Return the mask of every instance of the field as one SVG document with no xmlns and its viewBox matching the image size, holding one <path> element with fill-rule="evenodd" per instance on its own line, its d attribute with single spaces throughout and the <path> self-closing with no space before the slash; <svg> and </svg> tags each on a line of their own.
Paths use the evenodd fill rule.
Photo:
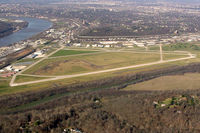
<svg viewBox="0 0 200 133">
<path fill-rule="evenodd" d="M 142 55 L 144 54 L 124 53 L 119 53 L 113 52 L 115 53 L 104 53 L 92 55 L 76 56 L 63 58 L 51 59 L 46 60 L 42 62 L 30 69 L 25 72 L 27 74 L 46 75 L 62 75 L 80 73 L 84 72 L 88 72 L 112 68 L 131 65 L 144 63 L 149 62 L 158 61 L 159 59 L 159 55 L 154 54 L 150 54 Z"/>
<path fill-rule="evenodd" d="M 57 76 L 67 74 L 72 74 L 90 72 L 101 70 L 117 68 L 123 66 L 127 66 L 146 63 L 151 62 L 160 61 L 160 56 L 159 52 L 150 52 L 140 51 L 132 49 L 108 49 L 104 50 L 96 49 L 86 49 L 79 48 L 67 50 L 63 49 L 57 52 L 58 54 L 61 51 L 74 51 L 69 53 L 72 55 L 63 55 L 51 57 L 51 56 L 38 64 L 25 71 L 25 73 L 39 75 L 35 77 L 33 76 L 18 75 L 16 78 L 15 83 L 21 83 L 25 82 L 41 80 L 42 79 L 47 79 L 44 77 L 37 77 L 40 75 L 48 75 L 52 76 L 53 75 Z M 147 66 L 136 68 L 132 68 L 121 70 L 110 72 L 84 76 L 57 80 L 55 81 L 48 81 L 44 83 L 38 83 L 32 84 L 13 87 L 9 86 L 10 79 L 0 81 L 0 95 L 4 95 L 8 94 L 24 92 L 28 91 L 32 91 L 45 90 L 46 88 L 50 88 L 59 86 L 63 86 L 85 82 L 93 80 L 97 80 L 110 77 L 145 71 L 157 69 L 175 65 L 184 65 L 193 62 L 199 61 L 199 58 L 194 59 L 186 60 L 153 65 L 151 67 Z M 174 53 L 168 54 L 164 52 L 163 57 L 164 60 L 186 57 L 188 55 L 178 55 Z M 23 59 L 18 62 L 23 62 L 29 60 Z M 195 55 L 196 53 L 198 58 L 200 53 L 196 52 L 195 51 Z M 78 51 L 84 52 L 86 53 L 82 54 Z M 87 51 L 92 52 L 94 53 L 87 53 Z M 63 53 L 66 54 L 66 52 Z"/>
<path fill-rule="evenodd" d="M 43 83 L 32 84 L 12 87 L 8 86 L 9 81 L 0 81 L 1 86 L 0 89 L 0 95 L 11 94 L 16 93 L 12 97 L 2 96 L 1 98 L 0 105 L 3 105 L 3 108 L 0 108 L 0 115 L 1 119 L 7 119 L 1 116 L 9 114 L 13 120 L 13 112 L 20 116 L 20 112 L 28 112 L 35 118 L 31 118 L 31 122 L 26 123 L 27 129 L 41 130 L 31 124 L 38 121 L 38 117 L 37 113 L 30 113 L 39 110 L 42 112 L 52 109 L 51 114 L 58 112 L 62 114 L 61 119 L 65 117 L 63 114 L 67 114 L 67 119 L 61 121 L 65 122 L 76 122 L 78 121 L 83 124 L 77 126 L 86 131 L 91 132 L 95 129 L 89 126 L 92 121 L 97 120 L 96 123 L 101 125 L 106 122 L 106 125 L 116 130 L 115 132 L 123 130 L 126 132 L 130 124 L 135 124 L 137 127 L 143 123 L 142 118 L 148 123 L 143 125 L 146 127 L 151 126 L 152 122 L 151 119 L 155 119 L 160 122 L 158 118 L 154 115 L 156 111 L 152 103 L 156 100 L 163 98 L 163 94 L 158 91 L 154 92 L 136 91 L 135 90 L 129 91 L 123 88 L 131 84 L 138 80 L 133 78 L 134 74 L 141 75 L 137 72 L 140 72 L 142 76 L 146 72 L 144 71 L 150 72 L 163 68 L 164 68 L 168 71 L 162 71 L 163 74 L 169 71 L 168 67 L 181 66 L 199 60 L 197 59 L 191 59 L 187 60 L 183 60 L 175 62 L 171 62 L 149 66 L 145 66 L 136 68 L 125 69 L 123 70 L 97 74 L 54 81 L 50 81 Z M 62 61 L 66 59 L 69 60 L 76 60 L 78 59 L 90 61 L 98 65 L 104 64 L 103 66 L 115 64 L 116 60 L 110 61 L 114 56 L 118 56 L 120 60 L 119 65 L 122 61 L 126 65 L 131 65 L 126 63 L 128 57 L 130 59 L 139 58 L 140 60 L 135 59 L 135 62 L 140 64 L 147 62 L 143 60 L 153 61 L 156 58 L 158 62 L 161 56 L 157 53 L 144 53 L 116 52 L 97 53 L 90 55 L 74 56 L 45 59 L 44 62 L 49 60 L 53 61 L 57 60 Z M 167 86 L 169 82 L 173 85 L 181 85 L 186 86 L 186 80 L 188 84 L 194 84 L 193 88 L 198 87 L 198 83 L 200 80 L 200 74 L 192 73 L 194 74 L 177 75 L 173 78 L 169 80 L 163 79 L 168 82 L 163 85 Z M 18 75 L 15 82 L 18 83 L 46 79 L 42 77 L 38 77 L 22 75 Z M 164 59 L 175 59 L 187 56 L 186 55 L 164 54 Z M 71 119 L 65 111 L 72 112 L 74 108 L 75 112 L 79 116 Z M 152 113 L 150 117 L 147 117 L 149 113 L 146 109 L 146 103 Z M 51 118 L 46 118 L 41 122 L 53 121 Z M 169 89 L 161 88 L 167 90 L 174 91 L 174 87 Z M 121 129 L 121 125 L 126 125 L 125 128 Z M 168 92 L 164 98 L 168 98 L 169 93 Z M 108 61 L 100 57 L 107 57 Z M 143 79 L 148 79 L 148 72 L 145 78 Z M 175 84 L 176 79 L 181 80 Z M 148 101 L 146 96 L 150 97 L 150 101 Z M 200 65 L 195 69 L 196 70 L 200 69 Z M 186 88 L 180 88 L 180 91 L 184 90 Z M 102 129 L 98 129 L 98 133 L 102 131 Z M 17 101 L 13 100 L 13 98 L 19 99 Z M 59 119 L 57 115 L 54 120 Z M 143 128 L 139 126 L 138 131 Z M 197 79 L 194 83 L 192 79 Z M 4 100 L 9 101 L 5 104 Z M 161 80 L 156 82 L 158 82 L 162 84 Z M 40 126 L 45 126 L 44 124 L 40 124 Z M 140 111 L 148 112 L 147 114 Z M 171 76 L 163 76 L 167 78 Z M 135 84 L 138 85 L 145 82 Z M 96 99 L 100 101 L 96 103 Z M 169 118 L 167 114 L 165 118 Z M 111 53 L 112 56 L 107 56 Z M 189 67 L 192 69 L 196 67 Z M 97 57 L 94 59 L 91 57 Z M 61 124 L 66 125 L 66 123 Z"/>
<path fill-rule="evenodd" d="M 131 77 L 129 76 L 131 75 L 127 76 L 127 74 L 123 72 L 122 73 L 114 72 L 116 73 L 111 73 L 103 75 L 103 74 L 98 75 L 84 76 L 86 77 L 71 78 L 66 80 L 62 80 L 54 82 L 48 82 L 45 84 L 39 83 L 41 84 L 33 84 L 25 86 L 21 86 L 9 88 L 6 89 L 11 92 L 8 93 L 15 92 L 33 90 L 33 88 L 35 88 L 34 92 L 31 93 L 37 94 L 35 93 L 41 94 L 37 91 L 47 91 L 48 93 L 48 89 L 52 89 L 50 91 L 51 94 L 45 93 L 47 96 L 37 99 L 39 100 L 34 99 L 32 102 L 26 103 L 26 105 L 22 105 L 12 109 L 13 110 L 18 109 L 16 110 L 23 109 L 27 109 L 27 108 L 35 106 L 39 104 L 60 98 L 64 96 L 70 95 L 74 93 L 90 92 L 92 91 L 103 90 L 110 87 L 123 85 L 128 83 L 133 84 L 133 81 L 137 81 L 137 79 L 127 80 L 122 80 L 127 78 L 124 77 Z M 184 76 L 183 76 L 181 81 L 176 84 L 182 84 L 181 82 L 185 82 L 185 80 L 189 81 L 187 82 L 188 84 L 192 84 L 196 83 L 197 86 L 200 79 L 197 79 L 197 82 L 192 82 L 192 79 L 197 78 L 200 74 L 192 73 L 194 74 L 184 74 L 187 76 L 189 75 L 190 80 L 188 80 L 188 78 Z M 148 71 L 156 69 L 160 69 L 159 66 L 152 66 L 154 67 L 137 70 L 135 70 L 129 71 L 129 74 L 133 74 L 143 71 Z M 68 89 L 64 89 L 65 91 L 59 94 L 59 90 L 68 86 L 65 85 L 71 86 L 69 85 L 77 85 L 80 87 L 73 87 L 70 91 L 68 87 Z M 175 78 L 179 78 L 181 77 L 177 76 L 176 77 L 172 79 L 173 80 L 168 82 L 172 82 L 172 85 L 174 85 L 172 81 L 176 81 Z M 90 87 L 88 85 L 91 83 L 96 83 Z M 180 86 L 181 91 L 182 90 L 186 89 L 185 88 Z M 172 87 L 170 90 L 175 90 L 177 89 Z M 27 78 L 26 76 L 20 78 L 23 78 L 21 79 Z M 194 67 L 190 66 L 190 70 Z M 165 68 L 168 72 L 170 70 L 166 68 Z M 52 93 L 56 90 L 56 94 Z M 77 84 L 82 84 L 81 87 Z M 7 91 L 3 89 L 2 89 L 2 91 Z M 120 90 L 124 91 L 124 88 Z M 167 73 L 163 71 L 162 73 Z M 196 90 L 195 86 L 191 86 L 195 88 Z M 141 83 L 137 83 L 138 85 Z M 182 85 L 185 86 L 186 82 L 185 84 Z M 3 87 L 7 87 L 6 85 Z M 198 69 L 199 68 L 195 69 L 198 70 Z M 144 78 L 147 79 L 147 78 L 148 77 Z M 141 82 L 144 83 L 146 82 Z M 168 84 L 167 82 L 166 85 Z M 152 90 L 154 89 L 149 89 Z M 1 92 L 4 93 L 6 92 Z"/>
<path fill-rule="evenodd" d="M 51 57 L 61 56 L 74 55 L 80 54 L 91 53 L 98 52 L 96 51 L 84 51 L 70 50 L 59 50 L 59 51 L 52 55 Z"/>
<path fill-rule="evenodd" d="M 198 45 L 196 45 L 192 43 L 176 43 L 178 44 L 163 45 L 162 47 L 164 51 L 174 51 L 178 50 L 191 51 L 191 50 L 194 51 L 200 50 L 200 46 Z M 151 46 L 150 45 L 149 50 L 159 50 L 159 46 Z"/>
<path fill-rule="evenodd" d="M 29 58 L 26 58 L 16 61 L 16 63 L 20 63 L 29 62 L 34 62 L 38 60 L 39 60 L 39 58 L 35 59 Z"/>
<path fill-rule="evenodd" d="M 85 55 L 61 58 L 52 59 L 48 59 L 41 62 L 28 70 L 24 72 L 25 74 L 44 75 L 61 75 L 74 74 L 93 71 L 102 70 L 121 67 L 126 66 L 134 65 L 152 62 L 159 61 L 161 55 L 157 54 L 148 53 L 146 54 L 141 53 L 121 52 L 107 52 L 105 53 L 98 53 L 90 55 Z M 185 55 L 174 55 L 166 54 L 165 56 L 164 54 L 164 59 L 169 59 L 176 58 L 185 57 Z"/>
<path fill-rule="evenodd" d="M 188 60 L 175 62 L 160 64 L 150 66 L 152 67 L 147 66 L 138 68 L 134 68 L 112 72 L 98 74 L 85 76 L 72 78 L 68 79 L 64 79 L 55 81 L 49 81 L 49 82 L 33 84 L 20 86 L 12 87 L 9 86 L 10 79 L 9 78 L 6 80 L 0 80 L 0 96 L 5 95 L 16 93 L 31 91 L 45 90 L 45 89 L 54 87 L 55 86 L 64 86 L 83 82 L 87 82 L 92 80 L 96 80 L 104 78 L 106 78 L 114 76 L 124 75 L 132 73 L 135 73 L 143 71 L 155 70 L 156 69 L 168 67 L 176 65 L 183 65 L 194 62 L 199 61 L 196 59 L 191 59 L 193 60 Z M 17 80 L 18 84 L 20 82 L 30 81 L 29 78 L 33 79 L 32 78 L 31 76 L 27 79 L 20 79 L 21 75 Z"/>
<path fill-rule="evenodd" d="M 163 60 L 167 60 L 179 58 L 187 57 L 189 55 L 184 54 L 186 55 L 182 54 L 184 55 L 171 53 L 166 54 L 168 53 L 164 54 L 163 55 Z"/>
<path fill-rule="evenodd" d="M 16 78 L 15 82 L 18 83 L 32 81 L 40 80 L 43 79 L 47 79 L 44 77 L 36 77 L 30 76 L 18 75 Z"/>
<path fill-rule="evenodd" d="M 200 87 L 199 85 L 200 81 L 200 74 L 198 73 L 186 73 L 188 74 L 181 75 L 169 76 L 165 76 L 154 79 L 140 83 L 132 85 L 129 86 L 124 89 L 127 90 L 142 90 L 140 91 L 149 90 L 177 90 L 182 89 L 180 90 L 195 89 L 199 89 Z"/>
<path fill-rule="evenodd" d="M 26 95 L 27 93 L 15 95 L 18 101 L 12 100 L 8 101 L 8 103 L 4 103 L 4 108 L 0 108 L 0 118 L 5 121 L 10 120 L 6 125 L 12 125 L 11 120 L 12 120 L 15 126 L 11 127 L 17 128 L 19 127 L 18 123 L 24 122 L 26 129 L 34 130 L 39 132 L 44 129 L 47 125 L 52 128 L 58 128 L 60 131 L 67 127 L 78 127 L 85 131 L 92 133 L 94 131 L 100 133 L 105 128 L 109 132 L 126 132 L 133 129 L 138 132 L 143 131 L 147 132 L 149 131 L 148 127 L 152 127 L 151 132 L 155 132 L 158 130 L 155 126 L 163 130 L 163 119 L 166 132 L 169 130 L 168 125 L 170 124 L 172 129 L 178 129 L 177 126 L 183 128 L 185 127 L 184 122 L 189 118 L 184 114 L 189 113 L 190 121 L 195 123 L 199 118 L 199 103 L 192 106 L 186 102 L 179 106 L 172 108 L 164 108 L 158 109 L 154 107 L 153 102 L 161 100 L 160 101 L 177 96 L 188 94 L 187 97 L 197 95 L 199 99 L 200 92 L 195 90 L 185 91 L 181 90 L 177 91 L 173 90 L 164 92 L 160 91 L 152 92 L 154 91 L 125 91 L 122 89 L 114 89 L 110 86 L 101 85 L 101 88 L 93 88 L 82 86 L 79 88 L 74 88 L 70 91 L 66 88 L 66 92 L 57 94 L 47 94 L 47 96 L 43 97 L 41 92 L 36 91 L 30 94 Z M 198 128 L 199 124 L 197 125 L 194 124 L 192 128 Z M 54 90 L 59 91 L 60 87 L 56 87 Z M 39 120 L 39 125 L 33 124 Z M 176 112 L 181 110 L 181 114 Z M 97 129 L 94 127 L 96 126 L 100 127 Z M 95 125 L 91 125 L 91 123 L 95 123 Z M 179 123 L 173 121 L 179 121 Z M 20 118 L 16 120 L 15 118 Z"/>
</svg>

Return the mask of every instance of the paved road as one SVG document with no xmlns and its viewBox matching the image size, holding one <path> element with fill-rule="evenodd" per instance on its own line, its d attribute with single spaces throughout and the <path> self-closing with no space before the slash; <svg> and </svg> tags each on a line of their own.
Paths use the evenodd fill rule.
<svg viewBox="0 0 200 133">
<path fill-rule="evenodd" d="M 13 85 L 15 80 L 18 75 L 20 75 L 27 70 L 37 64 L 46 59 L 58 51 L 64 48 L 64 46 L 61 46 L 61 47 L 48 55 L 47 55 L 34 63 L 23 70 L 19 72 L 13 76 L 10 82 L 10 86 L 12 86 Z"/>
<path fill-rule="evenodd" d="M 160 44 L 160 61 L 163 61 L 163 53 L 162 48 L 162 44 Z"/>
<path fill-rule="evenodd" d="M 121 52 L 130 53 L 140 53 L 145 54 L 145 53 L 149 54 L 160 54 L 160 53 L 157 52 L 159 51 L 156 52 L 153 51 L 151 52 L 152 51 L 148 52 L 132 51 L 126 51 L 114 50 L 116 51 L 112 50 L 109 50 L 105 51 L 101 51 L 103 52 L 98 51 L 94 53 L 88 53 L 73 55 L 60 56 L 52 57 L 48 57 L 48 59 L 62 58 L 69 57 L 77 56 L 90 55 L 96 55 L 104 53 L 108 53 L 108 52 L 112 53 L 117 52 L 115 53 L 120 52 L 123 53 Z M 169 52 L 161 54 L 161 58 L 162 61 L 163 59 L 162 60 L 163 54 L 167 54 L 180 55 L 188 55 L 188 53 L 170 53 Z"/>
<path fill-rule="evenodd" d="M 104 70 L 92 72 L 84 73 L 80 74 L 68 75 L 61 76 L 57 76 L 53 78 L 48 79 L 44 79 L 40 80 L 27 82 L 21 83 L 14 83 L 13 81 L 16 79 L 14 78 L 13 77 L 12 81 L 11 83 L 10 81 L 10 86 L 18 86 L 31 84 L 45 82 L 49 81 L 53 81 L 63 79 L 77 77 L 90 75 L 95 74 L 97 74 L 109 72 L 121 70 L 133 68 L 141 67 L 153 65 L 165 63 L 178 61 L 185 60 L 189 59 L 196 58 L 196 55 L 194 55 L 190 53 L 188 53 L 189 56 L 187 57 L 175 59 L 160 61 L 150 63 L 135 65 L 124 67 L 117 68 Z M 19 75 L 18 73 L 17 75 Z"/>
<path fill-rule="evenodd" d="M 56 77 L 58 76 L 53 76 L 41 75 L 28 74 L 21 74 L 19 75 L 26 76 L 38 77 L 43 78 L 41 77 L 47 78 L 51 78 Z"/>
</svg>

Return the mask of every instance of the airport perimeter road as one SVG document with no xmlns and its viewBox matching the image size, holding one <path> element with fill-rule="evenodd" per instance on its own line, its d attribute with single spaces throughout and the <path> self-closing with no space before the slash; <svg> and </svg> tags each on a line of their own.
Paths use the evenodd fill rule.
<svg viewBox="0 0 200 133">
<path fill-rule="evenodd" d="M 163 55 L 162 44 L 160 44 L 160 61 L 163 61 Z"/>
<path fill-rule="evenodd" d="M 196 55 L 192 54 L 188 52 L 188 57 L 181 58 L 168 60 L 164 60 L 164 61 L 162 60 L 155 62 L 143 64 L 135 65 L 124 67 L 117 68 L 104 70 L 92 72 L 85 73 L 79 74 L 70 75 L 56 76 L 53 78 L 45 79 L 34 81 L 27 82 L 21 83 L 14 83 L 14 79 L 15 81 L 16 76 L 11 80 L 10 85 L 11 86 L 18 86 L 31 84 L 45 82 L 59 80 L 68 78 L 72 78 L 77 77 L 90 75 L 103 73 L 115 71 L 127 69 L 141 67 L 153 65 L 165 63 L 178 61 L 185 60 L 189 59 L 196 58 Z M 43 76 L 41 75 L 41 77 L 45 77 Z M 16 74 L 19 75 L 21 74 Z M 38 78 L 38 75 L 37 76 Z"/>
<path fill-rule="evenodd" d="M 64 46 L 61 46 L 61 47 L 48 55 L 47 55 L 34 63 L 29 66 L 23 70 L 13 76 L 10 82 L 10 86 L 13 86 L 11 85 L 15 83 L 14 82 L 17 76 L 20 75 L 27 70 L 32 67 L 44 60 L 46 59 L 60 50 L 64 48 Z"/>
</svg>

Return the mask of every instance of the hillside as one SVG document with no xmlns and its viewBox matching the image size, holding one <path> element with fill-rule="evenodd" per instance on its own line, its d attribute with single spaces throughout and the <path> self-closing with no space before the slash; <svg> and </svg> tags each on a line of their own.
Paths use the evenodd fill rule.
<svg viewBox="0 0 200 133">
<path fill-rule="evenodd" d="M 155 132 L 180 132 L 184 133 L 193 132 L 199 132 L 199 126 L 200 100 L 200 91 L 195 89 L 187 90 L 152 91 L 151 90 L 129 91 L 122 89 L 128 85 L 135 84 L 156 78 L 165 75 L 182 75 L 188 73 L 200 73 L 200 63 L 183 66 L 177 66 L 139 73 L 130 75 L 126 75 L 119 77 L 115 77 L 93 81 L 85 83 L 59 87 L 54 86 L 50 89 L 42 90 L 39 91 L 16 94 L 9 96 L 2 96 L 0 99 L 0 132 L 7 133 L 26 132 L 35 133 L 33 132 L 45 133 L 49 132 L 54 133 L 60 133 L 64 131 L 64 129 L 76 129 L 82 133 L 102 133 L 103 130 L 106 133 L 136 133 L 140 132 L 144 133 Z"/>
<path fill-rule="evenodd" d="M 3 20 L 4 21 L 0 20 L 0 38 L 8 35 L 13 33 L 14 32 L 18 31 L 19 30 L 28 26 L 28 22 L 23 22 L 25 21 L 21 22 L 16 22 L 12 20 L 5 20 L 7 21 Z"/>
<path fill-rule="evenodd" d="M 13 32 L 14 29 L 13 28 L 11 24 L 0 21 L 0 37 L 6 36 L 7 35 Z"/>
</svg>

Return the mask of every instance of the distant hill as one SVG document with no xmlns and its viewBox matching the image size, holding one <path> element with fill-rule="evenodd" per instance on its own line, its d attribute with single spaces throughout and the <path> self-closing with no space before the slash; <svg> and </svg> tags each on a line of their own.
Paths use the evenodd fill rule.
<svg viewBox="0 0 200 133">
<path fill-rule="evenodd" d="M 50 3 L 55 2 L 70 1 L 77 1 L 75 2 L 80 1 L 98 1 L 96 0 L 0 0 L 0 3 L 22 3 L 20 4 L 27 3 Z M 200 3 L 200 0 L 107 0 L 110 1 L 123 1 L 121 2 L 125 1 L 129 1 L 142 2 L 142 3 L 145 2 L 169 2 L 184 3 Z"/>
<path fill-rule="evenodd" d="M 0 20 L 0 38 L 8 35 L 13 33 L 14 32 L 19 30 L 28 26 L 28 22 L 18 22 L 20 23 L 14 22 L 5 22 Z"/>
<path fill-rule="evenodd" d="M 3 22 L 0 21 L 0 37 L 2 37 L 7 35 L 13 32 L 14 29 L 13 28 L 11 24 Z"/>
<path fill-rule="evenodd" d="M 116 1 L 129 1 L 142 2 L 142 3 L 145 2 L 169 2 L 182 3 L 200 3 L 200 0 L 113 0 Z"/>
<path fill-rule="evenodd" d="M 0 0 L 0 3 L 18 3 L 22 4 L 33 3 L 49 3 L 62 1 L 64 0 Z"/>
</svg>

